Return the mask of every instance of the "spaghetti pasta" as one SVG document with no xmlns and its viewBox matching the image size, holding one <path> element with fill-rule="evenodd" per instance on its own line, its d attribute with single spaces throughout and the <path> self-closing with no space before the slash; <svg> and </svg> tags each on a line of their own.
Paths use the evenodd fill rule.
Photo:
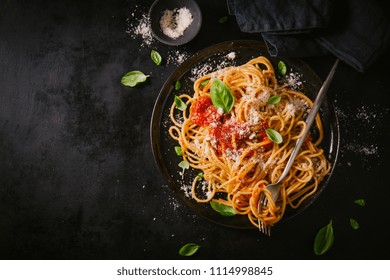
<svg viewBox="0 0 390 280">
<path fill-rule="evenodd" d="M 170 136 L 178 142 L 181 148 L 183 160 L 189 163 L 190 167 L 200 170 L 204 174 L 201 181 L 197 175 L 192 184 L 192 197 L 199 203 L 215 202 L 232 207 L 238 215 L 247 215 L 252 224 L 258 228 L 258 220 L 267 225 L 273 225 L 280 221 L 287 207 L 298 208 L 304 200 L 316 193 L 318 185 L 330 171 L 330 165 L 319 145 L 323 138 L 323 130 L 319 114 L 316 118 L 316 136 L 309 135 L 296 158 L 288 176 L 283 182 L 278 200 L 274 202 L 265 186 L 278 180 L 286 164 L 295 144 L 305 126 L 304 118 L 313 103 L 304 93 L 292 89 L 286 84 L 278 84 L 274 69 L 267 57 L 259 56 L 240 66 L 231 66 L 202 76 L 195 81 L 193 87 L 194 95 L 184 94 L 178 96 L 186 105 L 181 114 L 176 113 L 177 107 L 174 102 L 170 109 L 170 116 L 173 123 L 169 130 Z M 258 210 L 258 201 L 261 193 L 270 198 L 267 206 Z M 223 95 L 215 96 L 213 90 L 220 90 Z M 279 136 L 281 141 L 273 139 L 272 134 Z"/>
</svg>

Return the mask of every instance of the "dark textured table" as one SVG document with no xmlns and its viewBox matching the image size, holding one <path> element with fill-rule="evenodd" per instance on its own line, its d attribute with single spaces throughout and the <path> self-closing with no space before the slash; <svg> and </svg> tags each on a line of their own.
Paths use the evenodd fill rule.
<svg viewBox="0 0 390 280">
<path fill-rule="evenodd" d="M 198 1 L 203 13 L 203 25 L 197 37 L 187 45 L 176 47 L 166 46 L 140 32 L 140 25 L 153 1 L 89 1 L 53 0 L 19 1 L 1 0 L 0 5 L 0 258 L 5 259 L 177 259 L 179 247 L 193 241 L 202 247 L 192 258 L 207 259 L 388 259 L 390 255 L 387 226 L 390 189 L 389 176 L 389 119 L 388 55 L 365 73 L 359 73 L 344 63 L 340 64 L 329 94 L 334 101 L 341 131 L 340 150 L 336 168 L 329 184 L 318 200 L 300 215 L 276 227 L 271 238 L 264 237 L 256 230 L 241 230 L 222 227 L 199 217 L 176 198 L 161 176 L 153 158 L 150 141 L 149 128 L 154 103 L 164 82 L 183 60 L 212 44 L 237 39 L 260 39 L 255 34 L 249 35 L 240 32 L 233 17 L 220 24 L 219 19 L 228 14 L 225 1 Z M 333 222 L 335 238 L 333 247 L 320 258 L 313 253 L 313 240 L 318 229 L 327 224 L 331 218 Z M 303 59 L 323 80 L 334 60 L 331 55 Z M 120 82 L 122 75 L 131 70 L 140 70 L 150 75 L 146 83 L 133 88 L 123 86 Z M 165 58 L 163 64 L 157 67 L 149 57 L 153 48 Z M 348 222 L 351 217 L 360 223 L 359 230 L 353 230 Z M 366 199 L 366 207 L 360 207 L 353 202 L 360 197 Z"/>
</svg>

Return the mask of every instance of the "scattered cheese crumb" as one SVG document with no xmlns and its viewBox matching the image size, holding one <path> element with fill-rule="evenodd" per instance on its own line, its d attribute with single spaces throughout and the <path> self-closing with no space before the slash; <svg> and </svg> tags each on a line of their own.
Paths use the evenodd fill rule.
<svg viewBox="0 0 390 280">
<path fill-rule="evenodd" d="M 303 83 L 301 79 L 303 75 L 296 72 L 291 72 L 285 76 L 285 80 L 291 88 L 295 90 L 300 89 L 303 85 Z"/>
<path fill-rule="evenodd" d="M 227 54 L 226 57 L 231 60 L 235 59 L 236 57 L 236 56 L 235 52 L 231 52 Z"/>
<path fill-rule="evenodd" d="M 133 21 L 137 24 L 130 23 L 130 17 L 126 19 L 129 25 L 127 30 L 125 31 L 132 37 L 130 38 L 134 39 L 138 37 L 141 37 L 143 40 L 141 44 L 142 47 L 149 46 L 151 46 L 154 42 L 154 37 L 153 37 L 150 25 L 150 17 L 145 13 L 140 16 L 135 16 L 133 12 L 132 17 L 138 19 L 135 21 Z"/>
<path fill-rule="evenodd" d="M 290 118 L 291 117 L 295 116 L 296 110 L 295 106 L 294 105 L 290 103 L 291 104 L 287 104 L 286 106 L 287 114 Z"/>
</svg>

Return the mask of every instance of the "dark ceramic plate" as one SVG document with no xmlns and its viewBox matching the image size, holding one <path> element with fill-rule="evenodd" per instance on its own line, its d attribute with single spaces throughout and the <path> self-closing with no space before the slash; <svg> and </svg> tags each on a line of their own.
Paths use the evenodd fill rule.
<svg viewBox="0 0 390 280">
<path fill-rule="evenodd" d="M 253 58 L 262 55 L 267 57 L 272 63 L 276 69 L 279 60 L 283 60 L 287 66 L 288 73 L 298 73 L 303 86 L 302 91 L 313 100 L 322 84 L 320 79 L 305 63 L 300 60 L 281 57 L 270 57 L 264 45 L 257 41 L 235 41 L 226 42 L 211 46 L 199 52 L 179 66 L 175 72 L 171 75 L 163 86 L 156 101 L 152 115 L 150 131 L 152 148 L 155 160 L 164 178 L 177 197 L 202 217 L 221 225 L 237 228 L 253 228 L 247 217 L 238 215 L 231 217 L 225 217 L 214 211 L 209 204 L 199 203 L 188 197 L 183 189 L 190 185 L 199 170 L 186 170 L 182 179 L 181 169 L 177 164 L 183 159 L 175 154 L 174 148 L 178 144 L 169 136 L 168 129 L 171 125 L 169 111 L 175 95 L 185 92 L 192 94 L 193 81 L 200 75 L 216 70 L 220 67 L 225 67 L 231 65 L 241 65 Z M 321 146 L 332 165 L 332 170 L 320 184 L 317 193 L 308 199 L 297 209 L 287 209 L 282 221 L 289 219 L 302 212 L 318 198 L 327 185 L 335 167 L 339 146 L 339 128 L 334 108 L 331 101 L 327 98 L 320 109 L 320 114 L 324 128 L 324 138 Z M 175 81 L 180 81 L 182 86 L 179 91 L 174 89 Z M 278 76 L 278 80 L 283 78 Z"/>
<path fill-rule="evenodd" d="M 196 1 L 192 0 L 156 0 L 151 6 L 149 11 L 149 15 L 151 23 L 151 29 L 154 37 L 164 44 L 175 46 L 182 45 L 187 43 L 193 39 L 198 34 L 201 27 L 202 21 L 202 16 L 201 11 Z M 192 16 L 193 20 L 191 24 L 184 31 L 183 35 L 177 38 L 172 38 L 164 34 L 160 25 L 160 20 L 165 10 L 172 10 L 179 9 L 181 8 L 187 8 L 190 12 Z"/>
</svg>

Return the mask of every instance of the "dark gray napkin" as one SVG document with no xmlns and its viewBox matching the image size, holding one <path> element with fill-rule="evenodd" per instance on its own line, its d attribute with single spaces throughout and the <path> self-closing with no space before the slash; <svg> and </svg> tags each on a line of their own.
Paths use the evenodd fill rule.
<svg viewBox="0 0 390 280">
<path fill-rule="evenodd" d="M 270 55 L 284 55 L 298 57 L 321 55 L 329 52 L 361 72 L 370 67 L 390 46 L 390 21 L 384 10 L 373 0 L 238 0 L 227 0 L 229 11 L 236 19 L 241 31 L 252 33 L 260 33 L 267 45 Z"/>
</svg>

